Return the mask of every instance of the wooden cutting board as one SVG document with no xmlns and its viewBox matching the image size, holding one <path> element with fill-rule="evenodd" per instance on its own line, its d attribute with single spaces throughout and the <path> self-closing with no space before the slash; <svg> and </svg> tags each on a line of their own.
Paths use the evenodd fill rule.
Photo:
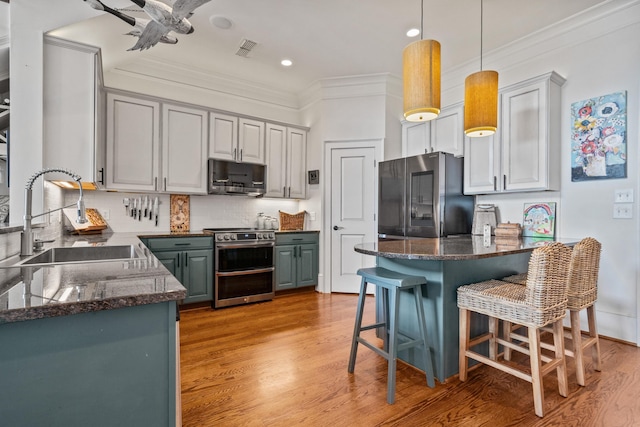
<svg viewBox="0 0 640 427">
<path fill-rule="evenodd" d="M 101 233 L 103 229 L 108 229 L 108 225 L 97 209 L 91 208 L 86 208 L 86 214 L 87 222 L 83 224 L 76 223 L 77 215 L 77 209 L 73 208 L 67 208 L 62 210 L 74 229 L 71 233 L 74 234 L 92 234 Z"/>
</svg>

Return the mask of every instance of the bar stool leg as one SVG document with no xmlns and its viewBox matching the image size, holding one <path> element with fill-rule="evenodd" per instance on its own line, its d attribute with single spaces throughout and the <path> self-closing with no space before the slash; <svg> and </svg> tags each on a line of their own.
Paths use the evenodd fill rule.
<svg viewBox="0 0 640 427">
<path fill-rule="evenodd" d="M 534 327 L 528 327 L 529 348 L 530 356 L 531 371 L 534 405 L 534 409 L 537 416 L 542 417 L 544 416 L 544 390 L 542 381 L 541 362 L 540 331 Z"/>
<path fill-rule="evenodd" d="M 390 317 L 389 347 L 388 356 L 387 402 L 392 405 L 395 401 L 396 366 L 397 362 L 397 346 L 398 324 L 399 302 L 399 298 L 397 290 L 394 288 L 389 290 Z"/>
<path fill-rule="evenodd" d="M 420 334 L 423 344 L 424 359 L 423 362 L 425 365 L 425 370 L 427 385 L 432 388 L 435 388 L 434 373 L 431 354 L 427 340 L 426 323 L 422 294 L 421 285 L 417 285 L 414 289 L 414 297 L 416 304 L 416 309 L 418 317 L 418 321 Z"/>
<path fill-rule="evenodd" d="M 582 337 L 579 313 L 579 310 L 570 310 L 570 317 L 572 340 L 573 350 L 576 367 L 576 377 L 578 385 L 585 386 L 585 375 L 583 351 Z"/>
<path fill-rule="evenodd" d="M 365 301 L 367 285 L 366 279 L 363 276 L 361 283 L 361 287 L 359 296 L 353 335 L 352 339 L 352 343 L 348 367 L 348 372 L 353 374 L 354 370 L 358 345 L 358 338 L 360 337 L 360 333 L 362 325 L 363 313 Z"/>
<path fill-rule="evenodd" d="M 389 290 L 386 288 L 381 286 L 377 286 L 377 290 L 381 295 L 382 305 L 383 309 L 382 312 L 383 318 L 384 328 L 382 336 L 383 342 L 383 349 L 385 352 L 389 352 L 389 297 Z"/>
<path fill-rule="evenodd" d="M 599 340 L 596 323 L 595 304 L 590 305 L 592 306 L 587 307 L 587 314 L 589 329 L 589 334 L 592 339 L 595 339 L 595 343 L 592 350 L 593 358 L 596 371 L 601 371 L 601 362 Z"/>
<path fill-rule="evenodd" d="M 470 312 L 466 309 L 460 308 L 459 311 L 460 318 L 459 319 L 459 379 L 463 382 L 467 380 L 468 366 L 468 362 L 466 353 L 469 348 L 470 335 Z"/>
</svg>

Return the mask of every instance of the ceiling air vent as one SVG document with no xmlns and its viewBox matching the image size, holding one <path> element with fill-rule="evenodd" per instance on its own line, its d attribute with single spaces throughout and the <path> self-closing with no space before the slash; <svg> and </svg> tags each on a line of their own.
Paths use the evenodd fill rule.
<svg viewBox="0 0 640 427">
<path fill-rule="evenodd" d="M 257 43 L 251 40 L 245 39 L 243 39 L 236 54 L 236 55 L 244 57 L 247 57 L 248 55 L 251 51 L 257 44 Z"/>
</svg>

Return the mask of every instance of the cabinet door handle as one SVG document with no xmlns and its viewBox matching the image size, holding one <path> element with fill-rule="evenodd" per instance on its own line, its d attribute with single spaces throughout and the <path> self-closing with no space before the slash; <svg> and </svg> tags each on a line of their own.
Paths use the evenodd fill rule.
<svg viewBox="0 0 640 427">
<path fill-rule="evenodd" d="M 243 160 L 243 149 L 240 149 L 240 162 L 244 161 Z"/>
<path fill-rule="evenodd" d="M 100 175 L 100 180 L 98 182 L 103 185 L 105 185 L 104 170 L 104 166 L 102 169 L 101 167 L 99 171 Z"/>
<path fill-rule="evenodd" d="M 288 196 L 290 199 L 291 195 L 291 187 L 288 187 Z"/>
<path fill-rule="evenodd" d="M 503 175 L 503 190 L 506 190 L 507 188 L 507 179 L 506 175 L 507 174 Z"/>
<path fill-rule="evenodd" d="M 184 256 L 184 266 L 187 267 L 188 267 L 188 255 L 185 251 Z"/>
<path fill-rule="evenodd" d="M 165 176 L 164 181 L 164 191 L 167 191 L 167 179 Z"/>
<path fill-rule="evenodd" d="M 234 162 L 236 160 L 237 152 L 237 148 L 234 148 L 233 153 L 233 158 Z"/>
<path fill-rule="evenodd" d="M 154 191 L 157 191 L 158 190 L 157 183 L 158 178 L 156 176 L 154 179 Z"/>
<path fill-rule="evenodd" d="M 177 256 L 177 268 L 181 267 L 180 266 L 180 259 L 181 257 L 179 253 Z"/>
<path fill-rule="evenodd" d="M 286 186 L 284 186 L 283 189 L 283 197 L 286 197 Z"/>
<path fill-rule="evenodd" d="M 494 191 L 497 191 L 497 178 L 498 177 L 494 176 L 493 183 Z"/>
<path fill-rule="evenodd" d="M 189 246 L 192 244 L 188 242 L 183 242 L 185 243 L 175 243 L 174 246 Z"/>
</svg>

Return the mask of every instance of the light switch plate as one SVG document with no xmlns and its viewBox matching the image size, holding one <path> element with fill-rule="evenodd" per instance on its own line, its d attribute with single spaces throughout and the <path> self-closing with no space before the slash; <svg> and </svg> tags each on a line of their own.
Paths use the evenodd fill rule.
<svg viewBox="0 0 640 427">
<path fill-rule="evenodd" d="M 633 203 L 634 199 L 634 193 L 633 189 L 617 189 L 619 190 L 615 190 L 615 194 L 614 203 Z"/>
<path fill-rule="evenodd" d="M 633 204 L 631 203 L 614 203 L 613 216 L 614 219 L 629 219 L 633 217 L 633 210 L 632 212 Z"/>
</svg>

